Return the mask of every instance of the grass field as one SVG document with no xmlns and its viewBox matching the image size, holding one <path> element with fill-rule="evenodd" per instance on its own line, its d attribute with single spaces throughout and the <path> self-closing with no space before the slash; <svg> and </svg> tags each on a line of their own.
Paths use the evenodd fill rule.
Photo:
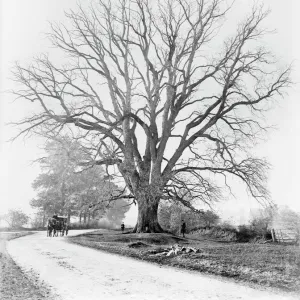
<svg viewBox="0 0 300 300">
<path fill-rule="evenodd" d="M 120 232 L 106 231 L 96 231 L 96 232 L 85 234 L 75 237 L 70 237 L 69 241 L 85 246 L 161 264 L 183 268 L 232 278 L 265 287 L 275 287 L 287 291 L 300 293 L 300 250 L 299 246 L 291 246 L 275 244 L 258 244 L 242 243 L 224 242 L 205 239 L 200 236 L 189 236 L 185 239 L 167 234 L 121 234 Z M 152 251 L 159 248 L 166 248 L 173 244 L 188 245 L 199 249 L 200 253 L 186 253 L 171 257 L 152 255 Z M 141 242 L 140 246 L 135 248 L 129 246 L 136 242 Z"/>
</svg>

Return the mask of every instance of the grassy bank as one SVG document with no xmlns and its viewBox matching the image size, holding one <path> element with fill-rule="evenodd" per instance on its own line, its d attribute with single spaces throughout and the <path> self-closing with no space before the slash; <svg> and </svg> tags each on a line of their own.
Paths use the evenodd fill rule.
<svg viewBox="0 0 300 300">
<path fill-rule="evenodd" d="M 23 232 L 0 233 L 0 300 L 10 300 L 14 299 L 25 300 L 36 300 L 45 299 L 49 300 L 53 299 L 47 289 L 35 285 L 22 271 L 19 266 L 17 266 L 7 253 L 6 248 L 6 241 L 21 237 L 26 235 L 33 234 L 33 232 L 27 232 L 23 231 Z"/>
<path fill-rule="evenodd" d="M 117 232 L 107 231 L 99 231 L 69 238 L 69 241 L 85 246 L 140 259 L 160 264 L 178 267 L 232 278 L 266 287 L 275 287 L 287 291 L 300 293 L 300 250 L 299 246 L 289 246 L 274 244 L 256 244 L 225 242 L 189 237 L 184 239 L 166 234 L 145 234 L 141 235 L 133 234 L 122 234 Z M 200 249 L 199 253 L 186 253 L 171 257 L 154 255 L 153 250 L 167 247 L 175 244 L 186 245 Z M 136 242 L 141 242 L 134 247 Z"/>
</svg>

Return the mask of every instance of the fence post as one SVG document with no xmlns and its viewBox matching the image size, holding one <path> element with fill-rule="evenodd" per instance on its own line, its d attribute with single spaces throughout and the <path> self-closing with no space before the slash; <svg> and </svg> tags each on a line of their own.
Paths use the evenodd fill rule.
<svg viewBox="0 0 300 300">
<path fill-rule="evenodd" d="M 276 238 L 275 231 L 274 229 L 271 229 L 272 241 L 275 242 L 276 242 Z"/>
<path fill-rule="evenodd" d="M 282 244 L 283 242 L 284 244 L 284 240 L 281 229 L 280 231 Z"/>
</svg>

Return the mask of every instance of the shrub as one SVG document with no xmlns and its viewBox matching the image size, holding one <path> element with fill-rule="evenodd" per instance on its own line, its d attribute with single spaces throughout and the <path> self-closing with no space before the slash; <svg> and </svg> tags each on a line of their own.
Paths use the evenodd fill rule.
<svg viewBox="0 0 300 300">
<path fill-rule="evenodd" d="M 224 222 L 221 224 L 215 227 L 218 228 L 221 230 L 230 231 L 228 232 L 236 233 L 237 231 L 236 227 L 231 224 L 230 223 L 225 221 L 226 222 Z"/>
<path fill-rule="evenodd" d="M 240 225 L 238 228 L 237 237 L 237 241 L 240 242 L 249 242 L 254 239 L 258 237 L 261 237 L 261 235 L 256 231 L 250 227 L 246 225 Z"/>
</svg>

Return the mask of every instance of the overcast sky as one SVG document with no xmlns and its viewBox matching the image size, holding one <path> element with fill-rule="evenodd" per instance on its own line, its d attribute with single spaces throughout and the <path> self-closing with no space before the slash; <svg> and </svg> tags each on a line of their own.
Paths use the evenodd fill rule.
<svg viewBox="0 0 300 300">
<path fill-rule="evenodd" d="M 30 185 L 39 172 L 38 165 L 30 163 L 42 153 L 40 149 L 41 141 L 34 139 L 23 141 L 22 139 L 12 143 L 5 142 L 15 134 L 15 129 L 4 125 L 6 123 L 20 119 L 30 112 L 31 106 L 25 101 L 13 103 L 13 97 L 3 91 L 15 88 L 14 83 L 9 80 L 11 67 L 14 61 L 29 62 L 31 57 L 42 52 L 53 52 L 44 34 L 49 30 L 49 21 L 64 21 L 63 11 L 72 8 L 76 8 L 76 0 L 0 0 L 1 25 L 0 30 L 1 38 L 0 45 L 1 49 L 0 82 L 1 97 L 0 112 L 0 214 L 11 208 L 19 207 L 30 213 L 29 200 L 34 197 L 34 192 Z M 300 141 L 300 123 L 298 114 L 300 110 L 300 85 L 295 85 L 286 98 L 278 103 L 278 107 L 268 114 L 268 121 L 277 126 L 278 130 L 271 132 L 267 142 L 261 145 L 256 151 L 262 156 L 267 157 L 272 166 L 269 183 L 272 198 L 276 203 L 289 206 L 295 210 L 300 211 L 299 188 L 300 153 L 299 149 Z M 267 38 L 267 43 L 270 49 L 281 59 L 282 63 L 294 63 L 293 81 L 300 81 L 300 38 L 298 32 L 300 25 L 300 20 L 298 16 L 300 5 L 299 1 L 293 0 L 262 0 L 264 4 L 273 11 L 267 22 L 268 29 L 277 29 L 277 33 Z M 247 197 L 245 193 L 238 193 L 238 197 L 216 207 L 227 218 L 233 217 L 238 221 L 248 217 L 249 211 L 257 206 L 255 202 Z M 240 15 L 253 1 L 249 0 L 237 0 L 236 7 L 231 22 L 238 19 Z M 134 209 L 131 214 L 131 220 L 135 219 L 135 213 Z M 241 191 L 241 186 L 236 188 Z"/>
</svg>

